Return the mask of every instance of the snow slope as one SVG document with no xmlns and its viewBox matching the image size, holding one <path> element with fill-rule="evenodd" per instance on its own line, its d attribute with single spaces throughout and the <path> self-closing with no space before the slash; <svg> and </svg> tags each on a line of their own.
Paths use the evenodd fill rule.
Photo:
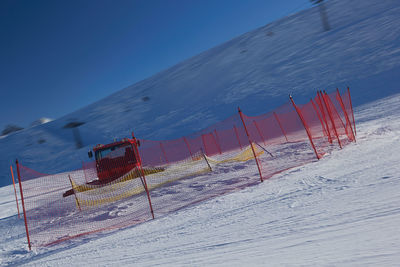
<svg viewBox="0 0 400 267">
<path fill-rule="evenodd" d="M 280 266 L 284 265 L 317 266 L 397 266 L 400 259 L 399 232 L 400 214 L 400 167 L 399 163 L 400 135 L 400 93 L 393 96 L 358 107 L 355 114 L 358 122 L 358 141 L 340 150 L 336 150 L 319 161 L 279 174 L 264 182 L 235 193 L 216 198 L 137 226 L 114 232 L 87 236 L 51 247 L 35 249 L 30 253 L 27 249 L 23 221 L 17 219 L 12 186 L 0 187 L 0 260 L 0 265 L 43 266 L 114 266 L 118 265 L 147 266 L 206 266 L 210 265 L 233 266 Z"/>
<path fill-rule="evenodd" d="M 396 0 L 373 1 L 358 0 L 348 1 L 340 0 L 330 0 L 326 4 L 332 31 L 322 32 L 318 8 L 312 8 L 274 22 L 229 41 L 120 91 L 104 99 L 49 123 L 24 130 L 0 139 L 0 185 L 10 184 L 9 165 L 17 158 L 25 165 L 44 173 L 52 173 L 81 167 L 81 161 L 87 159 L 86 151 L 98 143 L 108 143 L 115 138 L 128 137 L 133 129 L 139 138 L 150 139 L 165 139 L 179 137 L 201 129 L 234 113 L 238 105 L 249 115 L 267 112 L 287 101 L 287 96 L 290 91 L 298 103 L 315 93 L 315 89 L 331 89 L 351 86 L 354 104 L 358 105 L 399 91 L 400 50 L 400 3 Z M 85 148 L 75 150 L 72 131 L 62 127 L 66 124 L 77 120 L 85 123 L 80 129 Z"/>
<path fill-rule="evenodd" d="M 265 182 L 228 195 L 222 196 L 136 226 L 113 232 L 103 232 L 82 237 L 47 248 L 37 248 L 28 252 L 23 220 L 17 218 L 13 187 L 9 185 L 0 187 L 0 266 L 108 266 L 123 265 L 146 266 L 202 266 L 207 265 L 240 266 L 246 265 L 271 266 L 292 265 L 397 266 L 400 259 L 400 232 L 398 228 L 400 221 L 400 168 L 399 163 L 400 105 L 399 74 L 400 38 L 400 3 L 395 0 L 373 1 L 356 0 L 350 1 L 331 0 L 326 3 L 333 31 L 322 33 L 317 9 L 307 10 L 255 30 L 190 59 L 94 104 L 52 122 L 27 129 L 0 139 L 0 186 L 10 183 L 9 165 L 17 156 L 23 164 L 43 172 L 66 170 L 79 166 L 89 147 L 98 142 L 106 142 L 115 137 L 128 136 L 132 128 L 140 138 L 172 138 L 200 129 L 233 113 L 239 104 L 246 113 L 262 113 L 282 104 L 290 91 L 300 103 L 303 97 L 313 95 L 315 88 L 351 87 L 353 99 L 356 104 L 357 142 L 327 155 L 321 160 L 274 176 Z M 63 129 L 64 124 L 77 119 L 86 123 L 80 128 L 85 147 L 80 150 L 75 150 L 71 131 Z"/>
</svg>

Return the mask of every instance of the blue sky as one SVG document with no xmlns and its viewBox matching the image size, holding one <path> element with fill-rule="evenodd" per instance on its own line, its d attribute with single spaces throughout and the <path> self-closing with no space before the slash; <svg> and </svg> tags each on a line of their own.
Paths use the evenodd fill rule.
<svg viewBox="0 0 400 267">
<path fill-rule="evenodd" d="M 25 127 L 40 117 L 49 117 L 55 119 L 96 101 L 182 61 L 242 34 L 273 21 L 311 6 L 309 0 L 129 0 L 68 0 L 63 1 L 43 0 L 0 0 L 0 132 L 10 123 Z"/>
</svg>

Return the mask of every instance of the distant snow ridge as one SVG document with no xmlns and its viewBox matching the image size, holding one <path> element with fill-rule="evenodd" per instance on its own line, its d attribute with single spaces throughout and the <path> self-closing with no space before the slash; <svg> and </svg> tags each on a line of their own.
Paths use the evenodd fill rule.
<svg viewBox="0 0 400 267">
<path fill-rule="evenodd" d="M 2 131 L 0 136 L 4 137 L 11 133 L 19 131 L 24 129 L 24 128 L 14 124 L 9 124 Z M 53 119 L 43 117 L 37 120 L 36 120 L 30 124 L 30 127 L 34 127 L 40 125 L 53 121 Z"/>
</svg>

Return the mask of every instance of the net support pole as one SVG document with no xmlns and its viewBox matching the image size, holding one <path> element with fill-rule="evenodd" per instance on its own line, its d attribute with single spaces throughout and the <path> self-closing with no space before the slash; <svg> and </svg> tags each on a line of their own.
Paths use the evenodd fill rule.
<svg viewBox="0 0 400 267">
<path fill-rule="evenodd" d="M 341 125 L 345 131 L 345 132 L 349 139 L 351 139 L 350 135 L 342 119 L 337 110 L 330 97 L 325 90 L 324 93 L 331 109 L 330 111 L 335 114 L 338 119 L 338 121 Z"/>
<path fill-rule="evenodd" d="M 339 147 L 342 149 L 341 141 L 340 140 L 336 127 L 334 120 L 332 116 L 330 108 L 328 103 L 327 103 L 325 95 L 321 92 L 320 93 L 322 96 L 323 101 L 327 110 L 327 112 L 332 124 L 334 132 L 338 140 Z"/>
<path fill-rule="evenodd" d="M 220 155 L 222 154 L 222 152 L 220 144 L 220 139 L 219 139 L 217 130 L 215 129 L 214 131 L 215 135 L 215 139 L 213 135 L 214 141 L 216 146 L 218 150 Z"/>
<path fill-rule="evenodd" d="M 142 167 L 142 161 L 139 152 L 138 148 L 138 144 L 133 132 L 132 133 L 132 137 L 134 141 L 134 146 L 135 150 L 138 160 L 139 170 L 143 178 L 143 182 L 147 196 L 151 213 L 153 219 L 155 219 L 154 213 L 151 201 L 150 195 L 147 184 L 144 171 Z"/>
<path fill-rule="evenodd" d="M 18 201 L 17 193 L 15 183 L 14 175 L 12 165 L 10 165 L 10 169 L 13 183 L 14 190 L 16 202 L 17 210 L 18 214 L 18 218 L 20 218 L 19 204 Z"/>
<path fill-rule="evenodd" d="M 261 139 L 262 140 L 264 145 L 266 146 L 266 143 L 264 138 L 260 130 L 256 121 L 254 119 L 253 122 Z"/>
<path fill-rule="evenodd" d="M 349 100 L 351 112 L 353 121 L 354 129 L 355 136 L 356 134 L 357 136 L 356 127 L 354 115 L 353 107 L 351 99 L 350 90 L 348 86 L 347 89 Z"/>
<path fill-rule="evenodd" d="M 160 142 L 160 147 L 163 153 L 166 163 L 169 164 L 169 162 L 167 158 L 166 153 L 163 146 L 162 142 Z"/>
<path fill-rule="evenodd" d="M 193 160 L 193 156 L 188 142 L 186 138 L 187 137 L 183 137 L 183 139 L 187 147 L 191 157 Z"/>
<path fill-rule="evenodd" d="M 351 129 L 352 139 L 353 139 L 355 143 L 356 142 L 355 133 L 354 135 L 353 127 L 348 116 L 347 112 L 345 107 L 341 96 L 338 89 L 337 87 L 336 91 L 337 89 L 336 93 L 337 91 L 337 97 L 340 103 L 342 109 L 345 116 L 347 126 L 348 124 L 350 128 Z"/>
<path fill-rule="evenodd" d="M 204 153 L 202 149 L 201 150 L 203 157 L 207 164 L 210 171 L 212 171 L 211 165 L 210 164 L 208 160 L 206 155 Z"/>
<path fill-rule="evenodd" d="M 254 147 L 247 129 L 246 125 L 244 121 L 242 112 L 240 108 L 238 106 L 238 111 L 242 122 L 250 145 L 255 159 L 258 170 L 260 177 L 260 181 L 263 182 L 263 179 L 261 170 L 260 165 L 258 161 L 257 155 L 256 155 Z"/>
<path fill-rule="evenodd" d="M 235 133 L 236 137 L 238 141 L 240 148 L 242 151 L 242 147 L 238 133 L 236 125 L 233 126 Z"/>
<path fill-rule="evenodd" d="M 23 211 L 24 217 L 25 226 L 27 239 L 29 250 L 31 250 L 31 245 L 30 240 L 28 227 L 27 220 L 26 211 L 24 203 L 23 191 L 22 186 L 21 177 L 20 173 L 18 160 L 16 160 L 17 173 L 18 177 L 19 184 L 20 190 L 21 199 Z"/>
<path fill-rule="evenodd" d="M 328 140 L 332 145 L 332 137 L 329 129 L 329 125 L 327 120 L 326 117 L 324 108 L 323 103 L 321 99 L 320 93 L 321 92 L 317 91 L 317 95 L 318 99 L 317 104 L 319 105 L 322 115 L 324 121 L 326 126 L 326 128 L 328 135 Z"/>
<path fill-rule="evenodd" d="M 256 142 L 254 142 L 255 144 L 267 153 L 272 157 L 274 157 L 273 154 L 266 149 Z"/>
<path fill-rule="evenodd" d="M 325 128 L 325 126 L 321 117 L 318 111 L 317 107 L 312 99 L 311 98 L 311 102 L 314 109 L 317 115 L 322 127 L 323 131 L 326 136 L 328 136 L 327 132 Z"/>
<path fill-rule="evenodd" d="M 303 117 L 301 112 L 296 105 L 291 95 L 289 97 L 293 105 L 293 106 L 297 113 L 301 121 L 309 139 L 311 145 L 318 160 L 320 159 L 319 155 L 318 154 L 315 146 L 312 140 L 311 134 L 310 134 L 308 126 L 305 121 Z"/>
<path fill-rule="evenodd" d="M 276 113 L 274 111 L 273 114 L 284 136 L 285 136 L 286 142 L 289 142 L 283 127 L 282 126 L 280 121 Z"/>
</svg>

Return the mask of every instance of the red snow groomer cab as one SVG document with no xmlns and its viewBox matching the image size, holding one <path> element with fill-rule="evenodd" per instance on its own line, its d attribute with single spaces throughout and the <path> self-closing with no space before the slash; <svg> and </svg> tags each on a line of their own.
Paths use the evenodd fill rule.
<svg viewBox="0 0 400 267">
<path fill-rule="evenodd" d="M 101 187 L 121 177 L 129 172 L 133 169 L 139 166 L 139 157 L 137 157 L 137 146 L 140 143 L 135 139 L 124 138 L 124 139 L 105 145 L 99 144 L 94 147 L 93 150 L 88 152 L 89 159 L 93 157 L 93 151 L 95 156 L 95 162 L 98 179 L 92 180 L 86 184 Z M 78 186 L 76 189 L 81 192 L 91 190 L 94 188 L 82 186 Z M 74 194 L 73 188 L 63 193 L 63 198 Z M 132 179 L 139 177 L 136 175 L 132 175 Z"/>
<path fill-rule="evenodd" d="M 139 162 L 136 156 L 135 149 L 136 151 L 135 145 L 136 139 L 125 138 L 120 141 L 112 143 L 105 145 L 100 144 L 95 146 L 93 150 L 95 157 L 95 161 L 97 173 L 98 178 L 100 183 L 106 183 L 116 179 L 122 176 L 127 173 L 134 168 L 139 166 Z M 92 151 L 89 151 L 88 155 L 90 158 L 94 156 L 93 155 Z"/>
</svg>

